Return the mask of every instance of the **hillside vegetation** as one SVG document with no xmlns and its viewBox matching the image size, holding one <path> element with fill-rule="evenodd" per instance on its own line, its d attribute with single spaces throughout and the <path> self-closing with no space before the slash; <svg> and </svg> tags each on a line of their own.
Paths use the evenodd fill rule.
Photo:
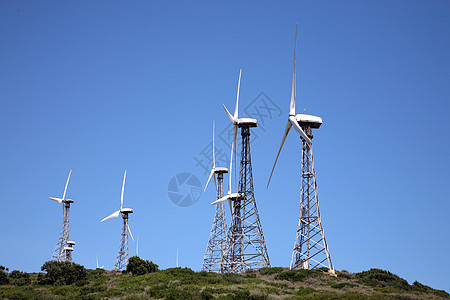
<svg viewBox="0 0 450 300">
<path fill-rule="evenodd" d="M 376 269 L 350 274 L 345 271 L 337 273 L 337 277 L 331 276 L 325 272 L 304 270 L 290 270 L 282 268 L 264 268 L 252 273 L 242 275 L 236 274 L 222 274 L 202 272 L 195 272 L 188 268 L 174 268 L 158 271 L 156 265 L 150 265 L 147 260 L 148 272 L 136 267 L 137 272 L 144 275 L 133 275 L 129 272 L 120 273 L 101 270 L 90 270 L 78 265 L 71 271 L 64 270 L 70 274 L 69 281 L 65 283 L 64 275 L 55 271 L 55 275 L 60 279 L 49 276 L 48 268 L 53 267 L 46 263 L 47 273 L 27 273 L 16 271 L 8 273 L 1 271 L 0 276 L 0 298 L 5 299 L 163 299 L 349 299 L 450 299 L 450 295 L 444 291 L 436 290 L 416 282 L 411 285 L 405 280 L 387 271 Z"/>
</svg>

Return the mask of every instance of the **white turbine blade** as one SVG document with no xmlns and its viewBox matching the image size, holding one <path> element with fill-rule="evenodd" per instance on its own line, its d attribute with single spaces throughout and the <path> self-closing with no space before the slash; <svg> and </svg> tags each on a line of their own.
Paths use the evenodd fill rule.
<svg viewBox="0 0 450 300">
<path fill-rule="evenodd" d="M 298 124 L 297 120 L 296 120 L 295 116 L 291 116 L 290 115 L 289 120 L 292 124 L 293 125 L 295 130 L 299 133 L 306 142 L 310 145 L 312 144 L 311 140 L 308 138 L 306 134 L 301 128 Z"/>
<path fill-rule="evenodd" d="M 215 170 L 214 171 L 214 167 L 211 171 L 210 175 L 204 189 L 204 193 L 205 192 L 208 185 L 213 175 Z"/>
<path fill-rule="evenodd" d="M 218 199 L 215 201 L 210 204 L 213 205 L 224 202 L 225 201 L 228 199 L 229 199 L 230 195 L 227 195 L 223 197 Z"/>
<path fill-rule="evenodd" d="M 52 197 L 47 197 L 50 199 L 55 201 L 59 203 L 61 203 L 63 199 Z"/>
<path fill-rule="evenodd" d="M 134 239 L 129 226 L 127 223 L 127 228 L 130 235 L 133 241 L 134 241 Z"/>
<path fill-rule="evenodd" d="M 293 69 L 292 82 L 291 91 L 290 110 L 289 115 L 291 116 L 295 116 L 295 107 L 296 87 L 296 78 L 295 73 L 296 57 L 296 53 L 297 35 L 297 31 L 298 25 L 297 23 L 296 30 L 295 39 L 294 54 Z"/>
<path fill-rule="evenodd" d="M 71 175 L 72 170 L 70 170 L 66 183 L 62 199 L 64 200 L 65 198 L 66 193 L 68 185 L 69 180 Z"/>
<path fill-rule="evenodd" d="M 99 268 L 98 261 L 98 253 L 96 253 L 96 268 L 98 269 Z"/>
<path fill-rule="evenodd" d="M 213 142 L 212 146 L 213 160 L 213 170 L 215 167 L 215 151 L 214 147 L 215 147 L 214 141 L 215 125 L 215 121 L 213 121 Z"/>
<path fill-rule="evenodd" d="M 232 172 L 233 152 L 233 148 L 234 144 L 232 142 L 231 155 L 230 160 L 229 177 L 228 194 L 229 196 L 231 193 L 231 182 Z"/>
<path fill-rule="evenodd" d="M 119 216 L 120 211 L 117 211 L 115 212 L 101 220 L 101 222 L 103 222 L 112 218 L 115 218 Z"/>
<path fill-rule="evenodd" d="M 138 235 L 136 245 L 136 255 L 138 258 L 138 252 L 139 246 L 138 248 L 139 244 L 138 241 L 139 243 L 139 233 Z"/>
<path fill-rule="evenodd" d="M 277 162 L 279 156 L 285 141 L 288 134 L 291 128 L 292 124 L 288 120 L 286 127 L 281 143 L 280 147 L 275 160 L 267 185 L 267 189 L 268 188 L 272 176 Z"/>
<path fill-rule="evenodd" d="M 237 172 L 236 174 L 237 166 L 237 134 L 237 124 L 234 124 L 233 128 L 234 132 L 234 146 L 235 144 L 234 151 L 234 155 L 235 161 L 234 159 L 235 169 L 235 183 L 237 186 Z"/>
<path fill-rule="evenodd" d="M 239 99 L 240 85 L 242 69 L 240 69 L 240 71 L 238 83 L 237 96 L 235 110 L 234 115 L 234 119 L 237 120 L 238 118 L 238 105 Z"/>
<path fill-rule="evenodd" d="M 231 199 L 229 197 L 228 201 L 231 214 L 232 216 L 233 212 L 233 208 Z"/>
<path fill-rule="evenodd" d="M 124 175 L 122 188 L 121 197 L 121 202 L 120 209 L 122 209 L 123 205 L 123 204 L 124 188 L 126 176 L 127 171 L 125 169 Z"/>
<path fill-rule="evenodd" d="M 225 105 L 223 103 L 223 106 L 230 120 L 233 124 L 235 123 L 235 119 L 234 118 L 231 114 L 227 109 Z"/>
</svg>

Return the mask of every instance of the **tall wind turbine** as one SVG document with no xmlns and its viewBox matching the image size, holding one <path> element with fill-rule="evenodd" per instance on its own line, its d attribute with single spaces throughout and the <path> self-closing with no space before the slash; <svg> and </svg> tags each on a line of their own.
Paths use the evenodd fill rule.
<svg viewBox="0 0 450 300">
<path fill-rule="evenodd" d="M 238 109 L 240 82 L 242 69 L 239 76 L 238 90 L 234 115 L 231 115 L 224 104 L 224 108 L 233 125 L 234 135 L 234 139 L 236 142 L 237 128 L 241 128 L 241 134 L 242 140 L 241 147 L 241 154 L 238 191 L 239 197 L 235 199 L 228 198 L 233 202 L 232 218 L 229 229 L 228 240 L 229 245 L 225 259 L 228 272 L 241 273 L 247 270 L 270 266 L 270 263 L 255 198 L 254 193 L 252 169 L 250 149 L 250 128 L 257 127 L 257 120 L 252 118 L 238 118 Z"/>
<path fill-rule="evenodd" d="M 128 214 L 133 213 L 133 209 L 129 208 L 123 208 L 123 202 L 124 190 L 126 175 L 126 171 L 125 169 L 122 188 L 120 209 L 100 221 L 103 222 L 109 219 L 116 218 L 121 214 L 123 221 L 119 251 L 114 265 L 113 270 L 120 270 L 127 266 L 129 253 L 128 252 L 128 232 L 134 242 L 134 239 L 129 226 L 128 221 Z"/>
<path fill-rule="evenodd" d="M 316 116 L 303 114 L 295 114 L 296 80 L 295 66 L 296 62 L 297 27 L 296 28 L 293 70 L 289 116 L 285 131 L 268 182 L 267 187 L 268 187 L 280 153 L 286 138 L 292 126 L 300 136 L 302 143 L 301 184 L 300 215 L 296 237 L 292 254 L 290 268 L 309 269 L 314 269 L 322 267 L 328 268 L 332 274 L 334 270 L 326 241 L 324 232 L 321 221 L 313 157 L 312 148 L 312 128 L 318 129 L 322 123 L 322 118 Z"/>
<path fill-rule="evenodd" d="M 70 227 L 69 218 L 70 207 L 71 203 L 75 202 L 71 199 L 66 199 L 66 193 L 72 170 L 70 170 L 66 183 L 63 194 L 62 198 L 52 197 L 47 197 L 50 199 L 59 203 L 62 203 L 63 215 L 63 221 L 61 226 L 60 235 L 57 243 L 52 255 L 51 260 L 54 261 L 66 261 L 66 260 L 70 262 L 72 257 L 71 252 L 73 249 L 72 244 L 70 245 L 68 244 L 69 240 Z"/>
<path fill-rule="evenodd" d="M 223 203 L 218 203 L 215 207 L 215 213 L 209 239 L 206 249 L 202 265 L 202 271 L 215 272 L 223 272 L 224 268 L 223 259 L 227 245 L 227 228 L 225 216 L 224 205 Z M 205 187 L 205 192 L 209 183 L 213 176 L 216 184 L 216 200 L 223 197 L 223 174 L 228 173 L 228 169 L 224 167 L 216 167 L 215 163 L 214 124 L 213 122 L 213 131 L 212 154 L 213 156 L 211 172 Z M 215 179 L 217 174 L 217 180 Z"/>
</svg>

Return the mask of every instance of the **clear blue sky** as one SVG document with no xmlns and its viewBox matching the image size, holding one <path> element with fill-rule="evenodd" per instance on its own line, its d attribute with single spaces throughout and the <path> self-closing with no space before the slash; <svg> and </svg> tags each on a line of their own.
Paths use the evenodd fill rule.
<svg viewBox="0 0 450 300">
<path fill-rule="evenodd" d="M 123 171 L 128 170 L 124 204 L 136 211 L 129 219 L 134 236 L 140 235 L 139 255 L 166 268 L 175 266 L 177 247 L 181 266 L 200 269 L 215 209 L 208 204 L 216 197 L 212 185 L 192 207 L 180 208 L 171 203 L 167 194 L 167 185 L 173 176 L 182 172 L 192 173 L 204 183 L 208 177 L 194 160 L 210 142 L 213 119 L 218 133 L 230 124 L 221 104 L 233 110 L 239 69 L 243 68 L 241 87 L 241 113 L 262 91 L 282 110 L 254 131 L 252 149 L 255 193 L 272 266 L 289 266 L 299 214 L 300 140 L 292 131 L 283 149 L 269 189 L 266 184 L 284 129 L 288 114 L 295 24 L 299 23 L 297 70 L 297 110 L 323 117 L 323 126 L 315 132 L 313 141 L 320 203 L 325 232 L 335 268 L 357 272 L 374 267 L 387 269 L 404 278 L 449 291 L 448 271 L 450 267 L 449 168 L 450 58 L 450 1 L 320 1 L 250 2 L 100 1 L 0 1 L 0 8 L 0 171 L 0 200 L 2 211 L 0 222 L 0 263 L 12 269 L 35 271 L 50 257 L 58 238 L 62 216 L 61 206 L 46 197 L 61 196 L 69 169 L 74 169 L 66 196 L 75 200 L 71 210 L 71 239 L 76 241 L 74 261 L 94 269 L 96 251 L 103 266 L 112 268 L 118 249 L 121 222 L 117 218 L 100 224 L 101 219 L 119 208 Z M 228 145 L 218 139 L 218 146 L 228 153 Z M 130 253 L 135 254 L 135 245 L 130 243 Z"/>
</svg>

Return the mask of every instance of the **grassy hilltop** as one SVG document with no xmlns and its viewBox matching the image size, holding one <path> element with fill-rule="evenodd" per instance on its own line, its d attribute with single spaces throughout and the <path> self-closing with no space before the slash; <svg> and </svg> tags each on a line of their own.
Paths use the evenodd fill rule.
<svg viewBox="0 0 450 300">
<path fill-rule="evenodd" d="M 77 264 L 77 269 L 72 271 L 67 269 L 59 273 L 55 273 L 57 277 L 51 278 L 48 265 L 46 270 L 48 274 L 38 273 L 26 273 L 18 271 L 13 271 L 9 273 L 2 271 L 0 278 L 0 298 L 5 299 L 167 299 L 450 299 L 450 295 L 444 291 L 436 290 L 416 282 L 411 285 L 405 280 L 387 271 L 376 269 L 353 274 L 344 271 L 338 272 L 336 277 L 320 271 L 298 270 L 290 270 L 278 267 L 261 269 L 252 273 L 242 275 L 236 274 L 222 274 L 202 272 L 195 272 L 188 268 L 173 268 L 160 271 L 156 269 L 134 269 L 134 273 L 144 275 L 133 275 L 129 272 L 119 273 L 100 270 L 87 270 Z M 62 276 L 67 282 L 57 278 Z"/>
</svg>

